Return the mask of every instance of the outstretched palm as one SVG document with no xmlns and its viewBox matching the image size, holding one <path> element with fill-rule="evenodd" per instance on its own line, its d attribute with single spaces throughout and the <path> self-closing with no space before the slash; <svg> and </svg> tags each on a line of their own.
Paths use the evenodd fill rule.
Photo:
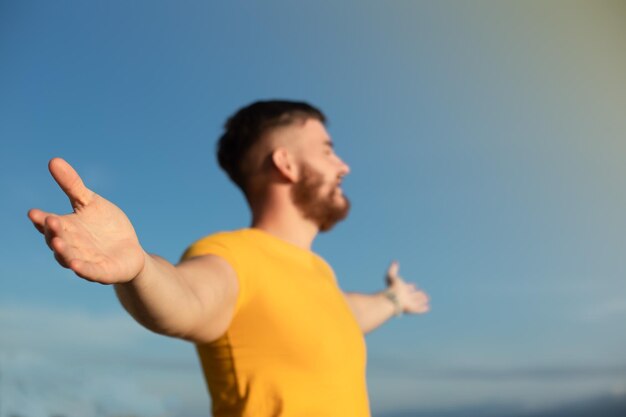
<svg viewBox="0 0 626 417">
<path fill-rule="evenodd" d="M 74 271 L 77 275 L 88 280 L 105 284 L 123 283 L 132 280 L 143 268 L 145 256 L 132 225 L 125 214 L 117 206 L 86 188 L 76 171 L 65 161 L 57 157 L 49 162 L 50 171 L 55 180 L 69 198 L 73 209 L 73 213 L 61 215 L 46 212 L 33 208 L 27 214 L 37 229 L 45 236 L 48 246 L 52 249 L 59 264 Z"/>
</svg>

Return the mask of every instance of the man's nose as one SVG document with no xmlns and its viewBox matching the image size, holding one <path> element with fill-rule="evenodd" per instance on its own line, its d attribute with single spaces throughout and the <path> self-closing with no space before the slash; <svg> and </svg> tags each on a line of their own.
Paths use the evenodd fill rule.
<svg viewBox="0 0 626 417">
<path fill-rule="evenodd" d="M 340 168 L 340 176 L 342 176 L 342 177 L 350 173 L 350 168 L 348 164 L 344 162 L 341 158 L 338 157 L 339 164 Z"/>
</svg>

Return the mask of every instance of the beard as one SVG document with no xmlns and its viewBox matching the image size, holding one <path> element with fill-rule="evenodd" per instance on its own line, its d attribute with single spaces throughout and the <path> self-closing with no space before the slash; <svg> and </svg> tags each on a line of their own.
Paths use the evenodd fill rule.
<svg viewBox="0 0 626 417">
<path fill-rule="evenodd" d="M 301 176 L 298 182 L 294 184 L 291 193 L 292 200 L 299 209 L 305 218 L 311 220 L 317 224 L 321 232 L 329 231 L 338 222 L 346 218 L 350 209 L 350 201 L 342 194 L 340 200 L 337 195 L 342 193 L 337 184 L 328 193 L 322 194 L 325 185 L 323 175 L 315 170 L 309 165 L 303 163 L 302 168 Z"/>
</svg>

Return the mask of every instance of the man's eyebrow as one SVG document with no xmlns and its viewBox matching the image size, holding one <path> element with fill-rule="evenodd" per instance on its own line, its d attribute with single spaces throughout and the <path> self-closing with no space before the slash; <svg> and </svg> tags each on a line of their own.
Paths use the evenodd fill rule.
<svg viewBox="0 0 626 417">
<path fill-rule="evenodd" d="M 333 142 L 329 139 L 328 138 L 324 140 L 324 145 L 326 145 L 330 147 L 330 148 L 334 148 L 334 146 Z"/>
</svg>

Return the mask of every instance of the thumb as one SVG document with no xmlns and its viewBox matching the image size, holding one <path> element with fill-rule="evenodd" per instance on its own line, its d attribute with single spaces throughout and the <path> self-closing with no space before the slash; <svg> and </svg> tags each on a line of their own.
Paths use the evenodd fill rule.
<svg viewBox="0 0 626 417">
<path fill-rule="evenodd" d="M 399 269 L 399 265 L 398 261 L 394 260 L 395 261 L 392 261 L 387 271 L 386 276 L 386 280 L 389 285 L 400 279 L 401 279 L 398 274 Z"/>
<path fill-rule="evenodd" d="M 49 162 L 48 167 L 50 172 L 54 179 L 63 191 L 69 198 L 71 203 L 74 208 L 87 205 L 92 199 L 94 193 L 87 188 L 78 174 L 71 165 L 61 158 L 54 158 Z"/>
</svg>

